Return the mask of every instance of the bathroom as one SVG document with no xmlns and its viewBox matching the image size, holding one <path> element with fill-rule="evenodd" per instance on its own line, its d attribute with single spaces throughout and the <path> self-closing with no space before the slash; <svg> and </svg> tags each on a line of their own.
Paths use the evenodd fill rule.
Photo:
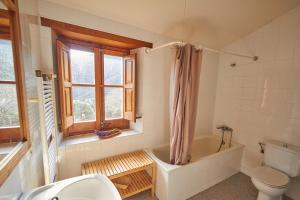
<svg viewBox="0 0 300 200">
<path fill-rule="evenodd" d="M 146 169 L 152 177 L 152 188 L 124 199 L 134 200 L 145 199 L 153 200 L 176 199 L 257 199 L 262 189 L 253 183 L 257 169 L 266 162 L 268 147 L 281 146 L 293 152 L 295 164 L 288 167 L 299 172 L 299 166 L 300 126 L 300 0 L 243 0 L 227 0 L 222 2 L 215 0 L 135 1 L 126 2 L 121 1 L 27 0 L 2 0 L 0 17 L 1 63 L 3 63 L 3 41 L 14 41 L 13 45 L 20 45 L 13 50 L 14 64 L 23 70 L 15 69 L 15 80 L 8 80 L 1 75 L 4 68 L 0 67 L 0 87 L 6 84 L 15 85 L 18 94 L 11 97 L 17 100 L 13 106 L 18 112 L 20 121 L 18 126 L 25 130 L 19 136 L 14 130 L 10 136 L 4 123 L 6 119 L 2 111 L 7 102 L 6 93 L 0 93 L 0 143 L 0 199 L 22 199 L 42 187 L 76 178 L 83 178 L 83 164 L 136 151 L 143 151 L 153 162 L 152 168 Z M 92 62 L 105 65 L 105 57 L 102 52 L 119 52 L 112 55 L 130 59 L 130 55 L 136 55 L 135 90 L 134 115 L 122 114 L 132 120 L 120 121 L 116 127 L 124 130 L 116 136 L 101 140 L 94 132 L 106 125 L 98 119 L 107 114 L 96 107 L 93 120 L 97 123 L 89 123 L 89 114 L 76 115 L 74 121 L 81 117 L 87 119 L 87 128 L 83 126 L 74 126 L 65 131 L 63 126 L 61 90 L 57 40 L 70 45 L 70 49 L 77 49 L 97 55 Z M 186 43 L 192 44 L 201 54 L 198 63 L 200 68 L 193 110 L 196 115 L 193 134 L 193 143 L 190 163 L 174 165 L 170 164 L 171 112 L 170 100 L 173 81 L 171 81 L 177 47 L 185 46 Z M 280 195 L 270 198 L 261 195 L 259 199 L 278 199 L 284 193 L 282 199 L 300 199 L 300 177 L 288 177 L 289 173 L 279 166 L 271 171 L 286 181 L 280 189 L 284 190 Z M 48 126 L 48 122 L 44 115 L 42 91 L 45 87 L 45 79 L 51 82 L 53 105 L 53 134 L 48 141 L 44 139 Z M 101 80 L 96 73 L 88 73 L 86 69 L 79 77 L 94 79 L 96 83 L 88 85 L 78 84 L 77 87 L 95 87 L 96 105 L 102 97 L 96 85 Z M 45 147 L 49 141 L 54 143 L 55 158 L 45 154 Z M 82 54 L 77 61 L 82 64 L 92 54 Z M 113 191 L 127 184 L 113 185 L 107 181 Z M 81 38 L 84 34 L 89 35 L 88 42 Z M 19 25 L 13 17 L 13 13 L 19 17 Z M 73 101 L 83 100 L 73 95 Z M 118 103 L 121 110 L 128 107 Z M 113 46 L 114 48 L 102 48 L 102 45 Z M 49 159 L 54 159 L 54 165 L 49 164 Z M 109 198 L 85 198 L 88 199 L 115 199 Z M 85 105 L 92 102 L 83 99 Z M 113 126 L 114 122 L 109 121 L 108 126 Z M 221 145 L 223 135 L 225 144 Z M 280 152 L 275 152 L 279 159 Z M 94 193 L 90 187 L 89 193 Z"/>
</svg>

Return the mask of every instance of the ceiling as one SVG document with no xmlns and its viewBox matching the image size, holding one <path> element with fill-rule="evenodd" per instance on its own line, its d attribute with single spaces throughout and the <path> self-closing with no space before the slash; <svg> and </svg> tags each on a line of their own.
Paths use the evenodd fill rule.
<svg viewBox="0 0 300 200">
<path fill-rule="evenodd" d="M 150 31 L 174 38 L 208 46 L 215 48 L 221 48 L 233 41 L 257 29 L 268 22 L 300 4 L 300 0 L 186 0 L 186 13 L 184 18 L 185 0 L 92 0 L 49 0 L 49 1 L 86 12 L 95 15 L 138 27 Z"/>
</svg>

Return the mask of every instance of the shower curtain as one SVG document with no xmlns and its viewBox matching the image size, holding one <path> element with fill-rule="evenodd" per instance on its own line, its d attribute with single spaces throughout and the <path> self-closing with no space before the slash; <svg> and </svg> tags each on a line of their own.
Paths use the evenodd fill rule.
<svg viewBox="0 0 300 200">
<path fill-rule="evenodd" d="M 170 164 L 183 165 L 187 163 L 191 160 L 191 147 L 194 135 L 197 106 L 198 90 L 202 57 L 202 50 L 198 50 L 193 46 L 189 44 L 176 47 L 176 55 L 174 64 L 172 70 L 170 86 L 170 159 Z"/>
</svg>

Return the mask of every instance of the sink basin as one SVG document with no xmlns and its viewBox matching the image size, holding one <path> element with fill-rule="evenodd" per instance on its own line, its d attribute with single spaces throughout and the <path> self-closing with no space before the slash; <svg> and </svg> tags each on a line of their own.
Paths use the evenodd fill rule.
<svg viewBox="0 0 300 200">
<path fill-rule="evenodd" d="M 52 200 L 50 199 L 57 200 L 121 200 L 121 197 L 117 190 L 113 184 L 106 176 L 93 174 L 94 175 L 88 175 L 76 177 L 68 179 L 51 184 L 35 189 L 32 191 L 23 195 L 20 200 Z"/>
</svg>

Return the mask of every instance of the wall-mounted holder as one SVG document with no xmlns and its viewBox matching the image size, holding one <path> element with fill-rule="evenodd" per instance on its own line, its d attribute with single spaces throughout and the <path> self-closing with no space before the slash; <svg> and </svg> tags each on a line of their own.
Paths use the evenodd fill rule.
<svg viewBox="0 0 300 200">
<path fill-rule="evenodd" d="M 262 155 L 265 151 L 265 143 L 261 142 L 258 143 L 260 147 L 260 153 L 262 153 Z"/>
<path fill-rule="evenodd" d="M 38 103 L 39 101 L 40 100 L 36 97 L 29 97 L 28 99 L 28 103 Z"/>
<path fill-rule="evenodd" d="M 42 77 L 44 81 L 49 80 L 51 80 L 57 77 L 56 74 L 48 74 L 44 73 L 40 70 L 35 70 L 36 77 Z"/>
<path fill-rule="evenodd" d="M 234 68 L 234 66 L 235 68 L 237 64 L 234 62 L 230 64 L 230 67 Z"/>
</svg>

